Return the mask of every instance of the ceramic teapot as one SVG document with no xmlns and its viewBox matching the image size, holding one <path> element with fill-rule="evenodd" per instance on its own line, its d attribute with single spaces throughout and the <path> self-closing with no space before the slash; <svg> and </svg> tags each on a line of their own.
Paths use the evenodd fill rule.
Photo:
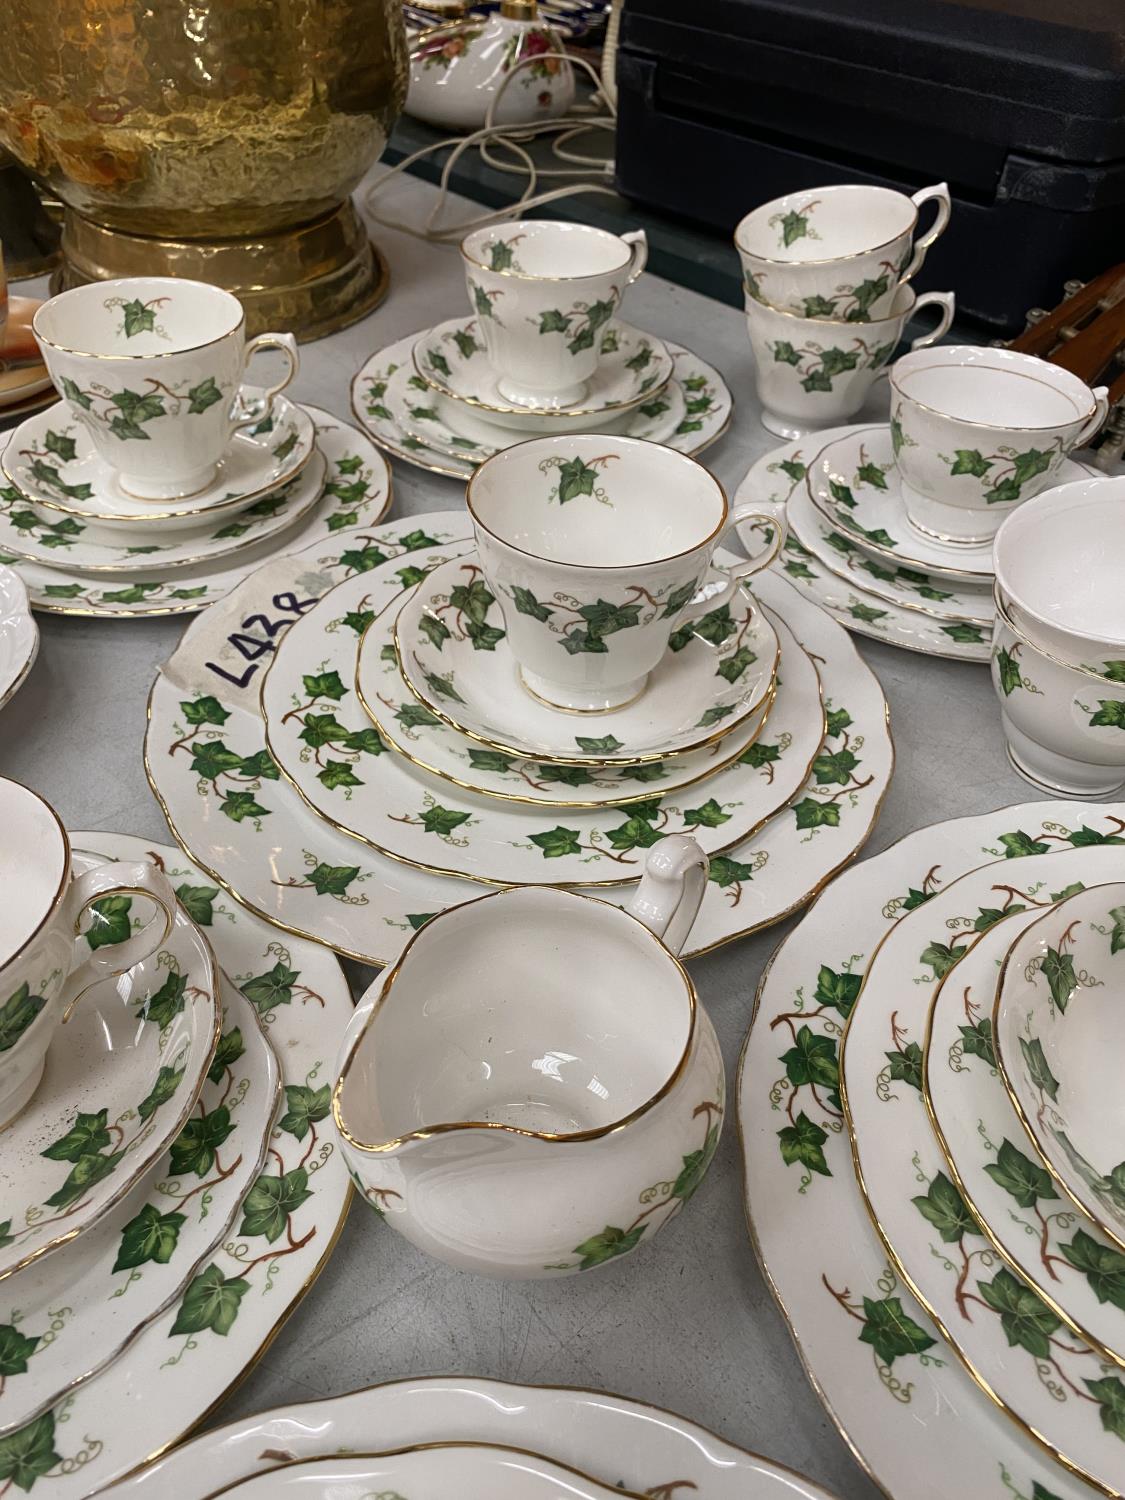
<svg viewBox="0 0 1125 1500">
<path fill-rule="evenodd" d="M 353 1179 L 365 1199 L 412 1243 L 460 1269 L 507 1278 L 550 1277 L 592 1269 L 647 1243 L 693 1194 L 713 1158 L 724 1114 L 724 1074 L 716 1034 L 676 953 L 685 941 L 704 894 L 709 861 L 693 838 L 676 835 L 654 847 L 636 895 L 627 909 L 550 887 L 498 891 L 431 919 L 360 1003 L 343 1040 L 332 1114 Z"/>
<path fill-rule="evenodd" d="M 410 39 L 410 82 L 406 107 L 408 113 L 438 127 L 462 131 L 473 131 L 485 125 L 488 109 L 517 64 L 527 61 L 504 91 L 492 118 L 497 125 L 519 125 L 565 116 L 575 98 L 575 85 L 572 65 L 558 55 L 565 49 L 560 33 L 539 18 L 534 0 L 503 0 L 500 11 L 486 19 L 472 17 L 427 29 Z"/>
</svg>

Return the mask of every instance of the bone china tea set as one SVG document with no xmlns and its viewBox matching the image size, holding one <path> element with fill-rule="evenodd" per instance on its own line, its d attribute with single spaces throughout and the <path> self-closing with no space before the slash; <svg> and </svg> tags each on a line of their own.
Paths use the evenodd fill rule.
<svg viewBox="0 0 1125 1500">
<path fill-rule="evenodd" d="M 29 610 L 122 619 L 195 614 L 149 691 L 143 767 L 179 847 L 66 830 L 50 806 L 18 781 L 0 779 L 0 1284 L 0 1484 L 44 1496 L 366 1495 L 427 1500 L 698 1493 L 700 1500 L 832 1500 L 823 1489 L 667 1414 L 604 1394 L 469 1380 L 400 1382 L 222 1428 L 160 1458 L 250 1367 L 324 1263 L 355 1193 L 386 1254 L 426 1254 L 458 1272 L 524 1281 L 650 1273 L 659 1256 L 688 1253 L 669 1225 L 708 1177 L 729 1105 L 721 1045 L 686 963 L 812 905 L 763 970 L 736 1085 L 749 1229 L 771 1287 L 837 1422 L 889 1496 L 1061 1500 L 1125 1493 L 1125 1143 L 1117 1083 L 1125 1056 L 1125 804 L 1095 804 L 1125 783 L 1125 481 L 1102 477 L 1079 456 L 1107 418 L 1107 389 L 1013 348 L 947 344 L 955 296 L 913 286 L 952 209 L 941 183 L 912 194 L 861 184 L 801 190 L 752 209 L 734 230 L 763 427 L 785 443 L 754 463 L 732 499 L 699 457 L 731 421 L 731 387 L 708 362 L 623 317 L 648 253 L 645 235 L 535 218 L 471 228 L 458 247 L 464 310 L 372 352 L 350 386 L 357 427 L 287 394 L 300 360 L 290 333 L 247 334 L 239 299 L 201 282 L 150 276 L 80 285 L 36 305 L 31 327 L 59 399 L 21 420 L 0 455 L 0 709 L 32 669 L 39 638 Z M 1051 800 L 940 823 L 853 864 L 876 821 L 894 766 L 885 692 L 847 633 L 990 668 L 1010 765 Z M 387 455 L 464 483 L 464 504 L 391 520 Z M 354 1008 L 336 954 L 383 969 Z M 417 54 L 427 77 L 459 54 Z"/>
</svg>

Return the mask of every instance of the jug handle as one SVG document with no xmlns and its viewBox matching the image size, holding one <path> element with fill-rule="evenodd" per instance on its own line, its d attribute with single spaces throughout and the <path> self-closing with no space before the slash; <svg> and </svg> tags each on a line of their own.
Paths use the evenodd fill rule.
<svg viewBox="0 0 1125 1500">
<path fill-rule="evenodd" d="M 636 895 L 626 910 L 652 931 L 673 954 L 679 954 L 687 939 L 703 899 L 709 871 L 709 859 L 695 838 L 684 835 L 671 835 L 662 840 L 651 851 Z"/>
</svg>

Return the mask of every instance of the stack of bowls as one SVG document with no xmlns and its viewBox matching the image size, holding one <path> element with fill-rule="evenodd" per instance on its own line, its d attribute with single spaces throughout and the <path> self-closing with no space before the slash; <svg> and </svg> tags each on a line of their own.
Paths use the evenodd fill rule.
<svg viewBox="0 0 1125 1500">
<path fill-rule="evenodd" d="M 1125 487 L 1125 478 L 1082 481 L 1059 486 L 1020 506 L 1005 521 L 994 542 L 996 624 L 993 633 L 992 670 L 1010 759 L 1023 777 L 1046 790 L 1093 796 L 1111 792 L 1125 781 Z"/>
<path fill-rule="evenodd" d="M 915 349 L 934 343 L 946 333 L 954 314 L 953 293 L 929 293 L 917 298 L 908 285 L 949 220 L 950 200 L 947 185 L 938 183 L 909 197 L 892 189 L 856 184 L 809 190 L 773 200 L 745 215 L 733 237 L 742 263 L 748 328 L 757 366 L 757 386 L 764 427 L 780 436 L 794 438 L 847 421 L 857 413 L 897 347 L 905 325 L 925 305 L 940 308 L 937 325 L 911 345 Z M 938 211 L 931 229 L 914 241 L 920 205 L 934 199 Z"/>
</svg>

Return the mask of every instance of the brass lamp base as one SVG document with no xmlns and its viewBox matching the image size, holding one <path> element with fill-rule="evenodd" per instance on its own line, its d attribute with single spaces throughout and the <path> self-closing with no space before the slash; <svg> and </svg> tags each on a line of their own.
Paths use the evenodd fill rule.
<svg viewBox="0 0 1125 1500">
<path fill-rule="evenodd" d="M 271 329 L 293 332 L 301 342 L 320 338 L 363 318 L 384 299 L 390 281 L 385 259 L 369 239 L 350 198 L 332 212 L 306 224 L 249 239 L 171 240 L 130 234 L 94 223 L 68 208 L 65 215 L 61 245 L 64 262 L 51 281 L 54 292 L 90 282 L 130 276 L 177 276 L 204 281 L 233 292 L 245 306 L 248 334 Z"/>
</svg>

